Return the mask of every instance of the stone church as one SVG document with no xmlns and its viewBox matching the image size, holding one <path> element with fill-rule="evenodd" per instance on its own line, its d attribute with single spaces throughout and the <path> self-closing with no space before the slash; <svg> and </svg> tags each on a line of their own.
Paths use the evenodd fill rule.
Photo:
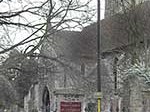
<svg viewBox="0 0 150 112">
<path fill-rule="evenodd" d="M 24 106 L 25 112 L 63 112 L 64 104 L 69 101 L 73 102 L 77 102 L 77 105 L 81 108 L 76 108 L 81 112 L 86 112 L 88 104 L 92 104 L 96 105 L 94 94 L 96 91 L 96 79 L 97 75 L 96 68 L 96 56 L 97 52 L 96 39 L 97 32 L 96 23 L 86 27 L 80 32 L 68 31 L 62 31 L 55 33 L 51 36 L 46 38 L 42 46 L 41 50 L 41 54 L 50 59 L 39 59 L 40 63 L 47 66 L 48 70 L 40 71 L 41 77 L 38 82 L 33 85 L 30 89 L 28 95 L 24 99 Z M 144 39 L 148 39 L 150 23 L 149 19 L 144 19 L 149 17 L 149 2 L 139 6 L 141 7 L 136 7 L 135 11 L 131 12 L 130 11 L 125 15 L 121 13 L 112 16 L 109 11 L 106 10 L 106 15 L 106 19 L 101 21 L 102 51 L 101 72 L 102 82 L 102 91 L 103 95 L 102 100 L 102 112 L 150 112 L 150 99 L 149 95 L 150 93 L 149 86 L 144 83 L 145 79 L 140 77 L 129 75 L 122 75 L 122 71 L 128 64 L 133 63 L 130 61 L 136 61 L 134 57 L 132 57 L 137 55 L 130 55 L 135 51 L 139 51 L 138 56 L 143 56 L 145 47 L 143 47 L 143 43 Z M 129 28 L 128 21 L 133 22 L 134 18 L 134 14 L 138 14 L 136 17 L 138 21 L 142 21 L 144 23 L 140 23 L 144 26 L 141 30 L 144 32 L 144 38 L 140 38 L 138 42 L 140 46 L 136 47 L 134 42 L 130 36 L 131 33 Z M 110 0 L 106 0 L 106 8 L 107 9 L 111 2 L 107 2 Z M 126 16 L 130 19 L 127 20 L 121 18 L 127 17 Z M 143 35 L 141 33 L 138 35 Z M 129 61 L 130 57 L 132 59 Z M 72 108 L 75 108 L 73 105 Z"/>
</svg>

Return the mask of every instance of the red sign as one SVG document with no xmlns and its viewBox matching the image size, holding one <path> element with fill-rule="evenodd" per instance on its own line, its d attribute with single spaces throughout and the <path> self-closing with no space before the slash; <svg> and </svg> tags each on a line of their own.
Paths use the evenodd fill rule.
<svg viewBox="0 0 150 112">
<path fill-rule="evenodd" d="M 81 102 L 61 102 L 60 105 L 61 109 L 60 107 L 61 111 L 62 112 L 81 112 Z"/>
</svg>

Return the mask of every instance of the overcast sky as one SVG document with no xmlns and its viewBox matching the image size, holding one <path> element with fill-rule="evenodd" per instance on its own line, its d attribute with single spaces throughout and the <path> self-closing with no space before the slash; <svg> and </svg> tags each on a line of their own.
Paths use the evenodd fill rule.
<svg viewBox="0 0 150 112">
<path fill-rule="evenodd" d="M 23 7 L 27 6 L 29 4 L 28 0 L 13 0 L 9 5 L 4 2 L 0 3 L 1 10 L 0 12 L 13 10 L 15 9 L 16 11 Z M 22 39 L 28 36 L 29 34 L 30 33 L 24 30 L 16 30 L 16 31 L 15 33 L 13 29 L 12 31 L 10 30 L 9 29 L 9 34 L 12 40 L 12 42 L 17 43 Z M 104 17 L 105 3 L 104 1 L 106 0 L 101 0 L 101 19 L 105 18 Z M 36 23 L 37 19 L 37 18 L 35 15 L 34 17 L 29 15 L 24 15 L 28 17 L 30 21 L 35 21 Z M 91 4 L 89 5 L 92 7 L 97 7 L 97 0 L 93 0 Z M 32 0 L 30 1 L 37 3 L 35 4 L 30 3 L 30 5 L 35 5 L 39 4 L 42 0 Z M 0 35 L 1 36 L 3 36 L 2 31 Z M 16 17 L 16 21 L 18 21 L 19 17 L 18 20 Z M 95 20 L 96 22 L 96 18 L 95 16 Z M 39 22 L 41 21 L 39 20 L 37 21 Z M 87 0 L 83 0 L 85 1 Z M 22 21 L 21 19 L 20 21 Z M 20 4 L 21 3 L 23 4 Z"/>
<path fill-rule="evenodd" d="M 101 19 L 104 19 L 105 6 L 105 0 L 100 0 L 101 2 L 100 1 L 101 5 Z M 93 7 L 97 7 L 97 0 L 92 0 L 91 5 Z"/>
</svg>

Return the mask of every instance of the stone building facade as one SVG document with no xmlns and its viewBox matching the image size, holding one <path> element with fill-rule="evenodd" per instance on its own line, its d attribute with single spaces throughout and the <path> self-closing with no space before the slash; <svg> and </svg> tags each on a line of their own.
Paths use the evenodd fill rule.
<svg viewBox="0 0 150 112">
<path fill-rule="evenodd" d="M 80 32 L 63 31 L 55 33 L 55 34 L 45 40 L 41 49 L 41 54 L 45 56 L 50 58 L 50 60 L 39 59 L 39 61 L 45 65 L 50 68 L 41 72 L 42 76 L 37 83 L 30 88 L 29 93 L 25 98 L 25 112 L 45 112 L 50 111 L 49 106 L 52 112 L 58 112 L 58 106 L 55 100 L 55 96 L 54 92 L 57 88 L 57 90 L 65 89 L 74 90 L 76 94 L 80 91 L 84 96 L 83 101 L 84 105 L 82 111 L 86 111 L 86 106 L 90 101 L 95 105 L 95 100 L 93 95 L 96 91 L 96 79 L 97 75 L 96 68 L 96 53 L 97 55 L 96 47 L 96 23 L 86 27 Z M 127 77 L 123 79 L 119 73 L 117 69 L 118 63 L 123 59 L 122 56 L 129 54 L 129 50 L 134 52 L 136 48 L 133 43 L 129 41 L 129 36 L 126 30 L 128 27 L 127 21 L 123 21 L 120 17 L 125 15 L 120 15 L 118 16 L 114 16 L 101 21 L 102 30 L 102 46 L 102 60 L 101 64 L 102 90 L 103 95 L 102 102 L 102 112 L 149 112 L 149 96 L 147 90 L 143 84 L 142 84 L 140 79 Z M 143 17 L 142 12 L 147 12 L 148 14 L 148 9 L 143 9 L 139 12 L 137 17 L 141 19 Z M 147 18 L 145 27 L 149 29 L 149 22 Z M 149 36 L 149 32 L 150 33 L 148 29 L 142 31 Z M 141 38 L 140 43 L 144 42 Z M 142 48 L 141 51 L 145 51 Z M 142 100 L 146 98 L 148 100 Z M 115 61 L 117 57 L 117 62 Z M 125 62 L 129 60 L 127 59 Z M 62 91 L 65 92 L 66 90 Z"/>
<path fill-rule="evenodd" d="M 56 111 L 59 112 L 60 105 L 58 103 L 62 97 L 56 101 L 56 97 L 54 93 L 57 89 L 57 91 L 64 90 L 63 92 L 67 92 L 66 94 L 68 94 L 67 90 L 72 91 L 73 89 L 75 95 L 78 95 L 79 91 L 84 97 L 78 99 L 81 103 L 82 101 L 82 112 L 85 112 L 85 107 L 86 109 L 88 104 L 95 104 L 94 94 L 96 91 L 96 67 L 95 58 L 91 57 L 91 55 L 87 55 L 87 57 L 78 58 L 81 51 L 75 52 L 77 46 L 74 44 L 81 44 L 77 41 L 79 41 L 78 32 L 71 32 L 65 31 L 63 32 L 58 33 L 55 35 L 55 42 L 59 43 L 55 50 L 50 47 L 47 47 L 48 43 L 47 44 L 48 41 L 45 42 L 41 51 L 43 55 L 51 57 L 57 56 L 54 54 L 61 55 L 62 55 L 61 60 L 61 62 L 67 67 L 62 67 L 62 65 L 58 62 L 53 62 L 53 64 L 57 66 L 55 72 L 53 73 L 49 71 L 43 73 L 42 72 L 43 76 L 37 83 L 31 87 L 28 94 L 25 98 L 24 102 L 25 112 L 30 112 L 34 111 L 43 112 L 47 112 L 47 107 L 49 107 L 52 112 Z M 104 101 L 104 106 L 105 104 L 104 111 L 109 110 L 110 106 L 109 102 L 111 94 L 110 96 L 109 92 L 113 94 L 113 89 L 111 79 L 112 79 L 111 74 L 109 74 L 111 67 L 106 68 L 106 66 L 109 66 L 107 60 L 104 59 L 102 63 L 102 70 L 103 88 L 107 88 L 108 89 L 103 89 L 105 95 L 104 96 L 105 100 Z M 40 59 L 41 63 L 45 63 L 44 60 Z M 44 102 L 50 102 L 49 104 Z M 46 63 L 48 62 L 46 59 Z M 47 92 L 44 91 L 46 90 Z"/>
</svg>

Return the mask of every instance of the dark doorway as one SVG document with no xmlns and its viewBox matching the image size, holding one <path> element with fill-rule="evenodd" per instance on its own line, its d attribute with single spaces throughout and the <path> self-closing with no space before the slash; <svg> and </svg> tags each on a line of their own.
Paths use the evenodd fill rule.
<svg viewBox="0 0 150 112">
<path fill-rule="evenodd" d="M 43 112 L 50 112 L 50 99 L 49 92 L 47 87 L 45 87 L 43 92 L 43 96 L 42 100 L 43 104 Z"/>
</svg>

